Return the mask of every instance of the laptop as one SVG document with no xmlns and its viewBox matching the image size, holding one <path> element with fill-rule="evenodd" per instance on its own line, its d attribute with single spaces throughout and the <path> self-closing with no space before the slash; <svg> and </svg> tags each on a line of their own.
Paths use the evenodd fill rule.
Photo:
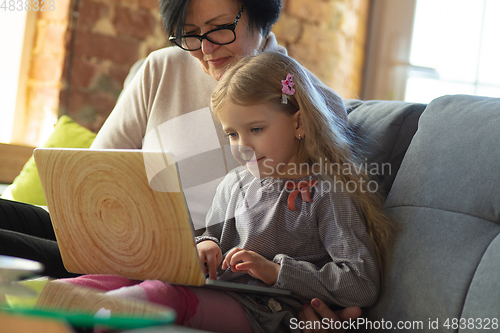
<svg viewBox="0 0 500 333">
<path fill-rule="evenodd" d="M 148 152 L 140 150 L 103 150 L 60 148 L 36 148 L 33 153 L 64 265 L 69 272 L 83 274 L 112 274 L 138 280 L 155 279 L 174 284 L 208 287 L 242 292 L 275 295 L 291 295 L 290 291 L 274 288 L 206 279 L 194 240 L 194 232 L 180 182 L 176 162 L 170 154 L 163 152 Z"/>
</svg>

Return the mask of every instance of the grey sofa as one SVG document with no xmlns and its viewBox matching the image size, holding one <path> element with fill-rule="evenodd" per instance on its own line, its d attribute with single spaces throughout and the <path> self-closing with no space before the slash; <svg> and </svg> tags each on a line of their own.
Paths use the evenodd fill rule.
<svg viewBox="0 0 500 333">
<path fill-rule="evenodd" d="M 398 232 L 393 250 L 391 266 L 383 282 L 382 291 L 377 303 L 368 309 L 362 319 L 370 323 L 359 326 L 363 331 L 456 332 L 478 332 L 481 324 L 486 332 L 500 332 L 500 326 L 494 326 L 493 319 L 500 319 L 500 240 L 498 236 L 500 229 L 500 99 L 460 95 L 440 97 L 427 105 L 392 101 L 371 101 L 345 100 L 349 122 L 360 147 L 365 151 L 366 164 L 380 171 L 377 176 L 383 194 L 387 196 L 385 210 L 397 226 Z M 125 83 L 130 80 L 145 59 L 141 59 L 132 69 Z M 398 328 L 398 324 L 406 325 L 410 329 Z"/>
<path fill-rule="evenodd" d="M 397 226 L 398 232 L 393 249 L 391 266 L 384 280 L 381 294 L 377 303 L 366 311 L 365 324 L 359 327 L 366 331 L 457 332 L 477 332 L 489 326 L 488 332 L 499 332 L 500 306 L 500 173 L 500 99 L 461 95 L 441 97 L 432 101 L 429 105 L 382 101 L 346 101 L 350 123 L 358 137 L 366 137 L 367 162 L 389 165 L 392 172 L 379 175 L 382 191 L 388 195 L 384 209 Z"/>
</svg>

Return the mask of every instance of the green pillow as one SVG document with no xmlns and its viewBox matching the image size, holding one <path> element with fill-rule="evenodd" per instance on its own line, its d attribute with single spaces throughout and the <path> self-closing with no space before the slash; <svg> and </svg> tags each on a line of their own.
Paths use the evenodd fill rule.
<svg viewBox="0 0 500 333">
<path fill-rule="evenodd" d="M 46 203 L 33 155 L 24 166 L 20 174 L 16 177 L 11 185 L 7 188 L 6 193 L 10 193 L 11 198 L 16 201 L 19 201 L 35 205 L 46 206 Z M 58 119 L 53 132 L 48 139 L 43 145 L 43 147 L 83 148 L 89 148 L 96 136 L 96 134 L 73 121 L 70 117 L 63 115 Z"/>
</svg>

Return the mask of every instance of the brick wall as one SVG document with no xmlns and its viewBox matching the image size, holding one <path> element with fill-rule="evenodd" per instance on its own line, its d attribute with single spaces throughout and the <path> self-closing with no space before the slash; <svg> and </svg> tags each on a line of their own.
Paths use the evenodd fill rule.
<svg viewBox="0 0 500 333">
<path fill-rule="evenodd" d="M 46 110 L 55 114 L 67 114 L 84 126 L 94 131 L 98 131 L 115 104 L 129 69 L 136 60 L 167 44 L 160 17 L 157 0 L 56 0 L 56 11 L 40 13 L 37 24 L 37 32 L 30 73 L 27 118 L 27 132 L 34 139 L 38 134 Z M 300 62 L 345 98 L 354 98 L 360 93 L 364 58 L 364 50 L 369 4 L 369 0 L 285 0 L 281 18 L 273 30 L 277 36 L 279 43 L 287 47 L 289 54 Z"/>
<path fill-rule="evenodd" d="M 323 82 L 334 89 L 344 98 L 355 98 L 361 94 L 365 47 L 370 0 L 285 0 L 284 7 L 280 20 L 273 30 L 281 44 L 287 47 L 289 54 L 320 78 Z"/>
<path fill-rule="evenodd" d="M 72 26 L 71 31 L 75 44 L 68 43 L 66 49 L 66 59 L 60 103 L 60 114 L 67 114 L 80 123 L 92 130 L 97 132 L 113 108 L 122 88 L 124 80 L 131 66 L 140 58 L 146 57 L 151 51 L 164 47 L 167 40 L 162 28 L 157 0 L 129 0 L 125 1 L 107 0 L 80 0 L 76 25 Z"/>
<path fill-rule="evenodd" d="M 26 90 L 26 97 L 25 124 L 24 129 L 18 129 L 24 133 L 17 133 L 18 141 L 30 145 L 37 145 L 43 122 L 47 114 L 57 115 L 59 104 L 59 94 L 62 87 L 62 75 L 65 53 L 65 39 L 68 23 L 68 11 L 70 0 L 58 0 L 56 4 L 56 10 L 50 11 L 39 12 L 36 24 L 36 30 L 33 48 L 31 55 L 31 67 L 29 72 Z"/>
</svg>

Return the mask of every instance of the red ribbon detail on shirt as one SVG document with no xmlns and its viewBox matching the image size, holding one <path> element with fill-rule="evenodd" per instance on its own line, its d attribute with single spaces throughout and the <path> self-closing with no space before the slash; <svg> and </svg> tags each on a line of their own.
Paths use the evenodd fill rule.
<svg viewBox="0 0 500 333">
<path fill-rule="evenodd" d="M 289 210 L 293 211 L 296 209 L 295 204 L 295 200 L 300 191 L 303 202 L 310 202 L 314 201 L 310 197 L 310 188 L 317 186 L 317 180 L 308 181 L 304 181 L 294 182 L 289 179 L 286 183 L 286 187 L 291 190 L 292 190 L 289 195 L 287 202 Z"/>
</svg>

